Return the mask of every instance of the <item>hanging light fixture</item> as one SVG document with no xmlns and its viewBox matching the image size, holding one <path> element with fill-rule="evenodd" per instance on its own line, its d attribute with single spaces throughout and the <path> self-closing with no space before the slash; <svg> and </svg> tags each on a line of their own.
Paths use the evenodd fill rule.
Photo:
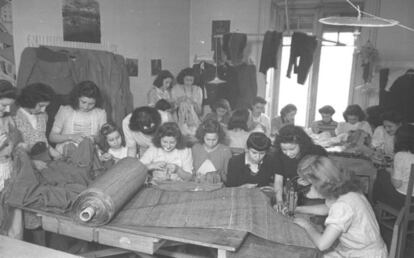
<svg viewBox="0 0 414 258">
<path fill-rule="evenodd" d="M 214 79 L 208 82 L 210 84 L 221 84 L 226 82 L 218 77 L 218 56 L 217 52 L 218 40 L 218 35 L 216 35 L 214 36 L 215 40 L 215 75 Z"/>
<path fill-rule="evenodd" d="M 402 27 L 406 27 L 403 25 L 399 25 L 399 22 L 395 20 L 387 19 L 382 18 L 360 10 L 359 6 L 357 6 L 349 0 L 345 1 L 352 6 L 359 14 L 355 17 L 335 16 L 323 18 L 319 19 L 319 22 L 324 24 L 338 26 L 345 26 L 368 27 L 389 27 L 393 26 L 398 25 Z"/>
</svg>

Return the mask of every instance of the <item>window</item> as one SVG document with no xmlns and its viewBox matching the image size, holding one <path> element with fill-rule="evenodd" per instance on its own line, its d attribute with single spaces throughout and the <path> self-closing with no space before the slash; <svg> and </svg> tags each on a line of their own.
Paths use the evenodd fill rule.
<svg viewBox="0 0 414 258">
<path fill-rule="evenodd" d="M 317 36 L 319 43 L 317 48 L 314 53 L 313 63 L 306 80 L 303 85 L 297 84 L 297 76 L 292 71 L 291 78 L 287 78 L 286 75 L 290 53 L 290 46 L 291 36 L 286 34 L 283 39 L 283 44 L 279 58 L 281 59 L 279 69 L 274 72 L 274 87 L 271 91 L 273 95 L 270 115 L 274 117 L 278 115 L 281 108 L 290 103 L 298 107 L 298 111 L 295 120 L 295 124 L 301 126 L 309 126 L 310 122 L 321 118 L 317 110 L 324 105 L 330 105 L 334 107 L 336 111 L 334 118 L 337 121 L 343 121 L 342 114 L 348 104 L 349 95 L 354 63 L 354 43 L 355 39 L 352 27 L 324 26 L 317 21 L 321 17 L 336 15 L 350 15 L 348 6 L 331 4 L 324 6 L 319 5 L 313 6 L 309 5 L 301 6 L 289 6 L 289 17 L 291 33 L 298 31 Z M 284 6 L 280 5 L 276 12 L 278 27 L 282 30 L 286 27 L 284 21 Z"/>
</svg>

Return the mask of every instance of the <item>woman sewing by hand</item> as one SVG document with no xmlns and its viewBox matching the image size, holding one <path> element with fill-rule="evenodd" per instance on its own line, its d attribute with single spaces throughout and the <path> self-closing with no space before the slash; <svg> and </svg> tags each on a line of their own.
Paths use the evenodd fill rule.
<svg viewBox="0 0 414 258">
<path fill-rule="evenodd" d="M 190 148 L 189 149 L 184 146 L 182 134 L 178 126 L 175 122 L 168 122 L 161 125 L 157 130 L 152 140 L 154 145 L 149 148 L 140 159 L 142 163 L 146 165 L 149 171 L 152 172 L 152 182 L 156 184 L 165 181 L 189 181 L 192 177 L 193 161 Z"/>
<path fill-rule="evenodd" d="M 194 109 L 198 116 L 200 116 L 202 112 L 202 103 L 203 95 L 202 91 L 200 87 L 194 84 L 195 82 L 195 76 L 194 72 L 192 68 L 185 68 L 178 74 L 177 79 L 177 84 L 172 88 L 171 92 L 172 98 L 176 105 L 174 106 L 179 107 L 182 102 L 186 102 L 190 104 Z"/>
<path fill-rule="evenodd" d="M 64 147 L 68 144 L 75 144 L 76 147 L 84 138 L 89 138 L 93 140 L 98 137 L 100 128 L 107 122 L 106 111 L 100 108 L 102 103 L 100 91 L 96 84 L 91 81 L 82 81 L 72 90 L 70 97 L 71 103 L 67 106 L 61 106 L 55 117 L 55 119 L 49 138 L 50 142 L 57 143 L 56 149 L 60 152 L 65 155 L 67 151 Z"/>
<path fill-rule="evenodd" d="M 192 148 L 192 154 L 193 158 L 194 170 L 196 177 L 196 181 L 203 183 L 219 183 L 225 178 L 227 169 L 228 162 L 232 155 L 229 147 L 222 144 L 225 137 L 225 133 L 218 121 L 213 119 L 207 119 L 199 126 L 196 132 L 196 137 L 199 141 Z"/>
</svg>

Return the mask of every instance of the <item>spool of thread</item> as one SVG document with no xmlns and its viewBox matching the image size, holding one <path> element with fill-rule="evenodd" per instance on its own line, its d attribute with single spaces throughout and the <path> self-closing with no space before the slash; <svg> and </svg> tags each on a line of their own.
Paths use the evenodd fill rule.
<svg viewBox="0 0 414 258">
<path fill-rule="evenodd" d="M 92 218 L 95 214 L 95 209 L 92 207 L 88 207 L 86 208 L 80 213 L 79 217 L 81 221 L 86 222 L 87 222 L 92 219 Z"/>
</svg>

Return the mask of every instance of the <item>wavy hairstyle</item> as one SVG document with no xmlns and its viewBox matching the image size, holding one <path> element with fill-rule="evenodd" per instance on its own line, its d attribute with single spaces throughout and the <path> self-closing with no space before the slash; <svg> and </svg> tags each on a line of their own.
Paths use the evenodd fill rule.
<svg viewBox="0 0 414 258">
<path fill-rule="evenodd" d="M 166 70 L 161 70 L 158 74 L 153 83 L 153 85 L 159 88 L 163 86 L 163 83 L 166 78 L 172 78 L 170 79 L 174 80 L 174 77 L 170 71 Z M 172 81 L 170 86 L 171 87 L 172 85 Z"/>
<path fill-rule="evenodd" d="M 228 130 L 229 130 L 238 129 L 236 128 L 242 129 L 247 132 L 248 130 L 248 123 L 250 114 L 248 110 L 249 109 L 238 109 L 234 111 L 229 120 L 228 125 Z"/>
<path fill-rule="evenodd" d="M 183 137 L 180 129 L 176 122 L 167 122 L 163 124 L 157 129 L 157 130 L 152 140 L 153 143 L 155 147 L 161 148 L 161 138 L 168 136 L 169 137 L 173 137 L 175 138 L 177 143 L 175 148 L 178 149 L 183 149 L 187 146 L 185 146 Z"/>
<path fill-rule="evenodd" d="M 364 112 L 360 106 L 356 104 L 352 105 L 349 105 L 343 113 L 344 120 L 347 122 L 348 122 L 347 116 L 351 115 L 356 116 L 358 117 L 358 121 L 362 121 L 365 120 L 366 116 Z"/>
<path fill-rule="evenodd" d="M 410 124 L 404 124 L 398 128 L 395 134 L 394 143 L 394 153 L 400 152 L 403 151 L 407 151 L 413 153 L 414 153 L 414 125 Z"/>
<path fill-rule="evenodd" d="M 104 151 L 108 151 L 110 147 L 108 144 L 107 140 L 107 136 L 112 133 L 117 131 L 121 136 L 123 147 L 125 144 L 125 142 L 124 137 L 122 131 L 117 128 L 114 124 L 110 123 L 103 124 L 100 130 L 101 140 L 101 146 Z"/>
<path fill-rule="evenodd" d="M 223 143 L 223 142 L 225 138 L 225 133 L 221 125 L 217 120 L 213 119 L 205 119 L 199 126 L 196 131 L 195 136 L 198 139 L 199 143 L 203 144 L 204 142 L 204 138 L 207 133 L 216 133 L 218 136 L 218 143 Z"/>
<path fill-rule="evenodd" d="M 136 108 L 132 113 L 129 123 L 129 126 L 130 130 L 137 132 L 141 132 L 147 135 L 153 134 L 161 124 L 161 117 L 157 109 L 148 106 L 144 106 L 142 107 Z"/>
<path fill-rule="evenodd" d="M 27 108 L 35 108 L 38 103 L 43 102 L 49 102 L 54 98 L 55 94 L 54 90 L 48 85 L 41 83 L 34 83 L 28 85 L 24 88 L 22 89 L 20 94 L 17 99 L 17 103 L 20 107 Z"/>
<path fill-rule="evenodd" d="M 75 110 L 79 109 L 79 98 L 84 97 L 90 98 L 95 100 L 95 107 L 100 108 L 102 107 L 102 97 L 99 89 L 95 83 L 91 81 L 83 81 L 79 83 L 72 89 L 72 90 L 70 94 L 70 106 Z"/>
<path fill-rule="evenodd" d="M 337 167 L 332 160 L 325 156 L 311 155 L 307 155 L 298 163 L 298 175 L 302 178 L 310 182 L 315 188 L 317 192 L 327 199 L 335 199 L 349 192 L 361 192 L 362 187 L 361 183 L 352 171 L 340 168 Z"/>
<path fill-rule="evenodd" d="M 309 136 L 301 127 L 293 125 L 286 125 L 279 130 L 279 135 L 276 137 L 275 142 L 276 151 L 282 153 L 283 153 L 281 149 L 281 144 L 284 143 L 298 144 L 299 145 L 300 153 L 301 156 L 311 152 L 312 149 L 315 145 L 312 140 Z"/>
<path fill-rule="evenodd" d="M 17 96 L 17 89 L 9 81 L 5 80 L 0 80 L 0 99 L 6 98 L 16 100 Z"/>
</svg>

